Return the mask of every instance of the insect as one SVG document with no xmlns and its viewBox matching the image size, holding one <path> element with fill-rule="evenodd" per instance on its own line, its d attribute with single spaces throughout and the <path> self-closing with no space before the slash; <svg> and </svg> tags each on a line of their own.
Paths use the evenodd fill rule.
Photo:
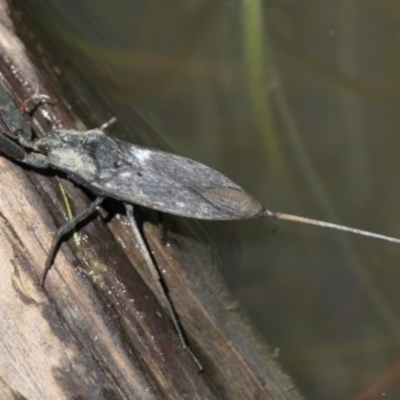
<svg viewBox="0 0 400 400">
<path fill-rule="evenodd" d="M 283 220 L 320 226 L 325 228 L 336 229 L 400 244 L 399 239 L 346 226 L 270 210 L 265 207 L 239 186 L 222 174 L 198 162 L 170 153 L 138 146 L 106 135 L 104 130 L 108 123 L 99 128 L 85 131 L 58 129 L 52 131 L 42 138 L 32 139 L 31 129 L 26 129 L 25 123 L 15 129 L 2 115 L 3 123 L 6 127 L 0 137 L 0 151 L 9 157 L 36 168 L 51 168 L 65 173 L 68 178 L 95 193 L 97 197 L 89 206 L 60 228 L 56 235 L 46 263 L 46 273 L 51 266 L 56 245 L 73 227 L 91 215 L 106 197 L 113 198 L 127 204 L 133 204 L 147 207 L 158 211 L 196 219 L 213 220 L 237 220 L 268 217 Z"/>
<path fill-rule="evenodd" d="M 191 218 L 209 220 L 236 220 L 268 217 L 340 230 L 384 240 L 400 244 L 400 240 L 395 238 L 345 226 L 269 210 L 227 177 L 220 173 L 198 162 L 174 154 L 142 147 L 106 135 L 104 130 L 109 124 L 96 129 L 85 131 L 58 129 L 51 131 L 44 138 L 33 139 L 30 127 L 16 108 L 9 96 L 3 88 L 0 92 L 1 129 L 0 142 L 0 151 L 10 158 L 36 168 L 51 168 L 65 173 L 68 178 L 92 191 L 98 197 L 87 207 L 58 229 L 48 254 L 42 279 L 42 286 L 51 267 L 60 240 L 80 222 L 91 216 L 106 197 L 122 201 L 125 205 L 132 230 L 153 273 L 162 288 L 160 275 L 154 264 L 134 221 L 132 204 L 143 206 L 163 212 Z M 186 347 L 173 307 L 166 294 L 164 294 L 166 304 L 184 347 Z"/>
<path fill-rule="evenodd" d="M 399 243 L 399 239 L 336 224 L 269 210 L 227 177 L 220 173 L 198 162 L 174 154 L 142 147 L 106 135 L 104 131 L 108 123 L 99 128 L 85 131 L 58 129 L 52 131 L 42 138 L 33 139 L 31 129 L 3 87 L 0 91 L 2 130 L 0 137 L 0 151 L 8 157 L 37 168 L 51 168 L 63 172 L 73 181 L 87 188 L 98 196 L 88 207 L 58 230 L 46 262 L 44 277 L 51 266 L 57 244 L 72 228 L 95 212 L 105 197 L 113 198 L 128 204 L 140 205 L 163 212 L 196 219 L 213 220 L 237 220 L 267 217 L 320 226 Z"/>
</svg>

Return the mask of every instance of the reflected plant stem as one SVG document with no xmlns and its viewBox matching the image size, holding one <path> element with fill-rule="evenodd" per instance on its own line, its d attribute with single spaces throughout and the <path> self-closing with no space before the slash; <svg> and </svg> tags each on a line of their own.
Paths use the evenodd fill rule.
<svg viewBox="0 0 400 400">
<path fill-rule="evenodd" d="M 268 134 L 268 142 L 271 147 L 268 152 L 273 171 L 279 171 L 285 182 L 291 181 L 284 172 L 286 168 L 282 164 L 281 158 L 275 158 L 273 154 L 281 154 L 273 125 L 269 104 L 263 89 L 265 81 L 264 55 L 268 61 L 268 78 L 270 82 L 282 82 L 276 67 L 265 24 L 265 20 L 262 16 L 262 2 L 258 0 L 245 0 L 243 4 L 243 21 L 246 43 L 246 56 L 249 67 L 250 90 L 252 94 L 253 101 L 259 121 L 268 122 L 268 128 L 265 124 Z M 300 134 L 298 127 L 281 84 L 276 84 L 271 92 L 277 107 L 277 112 L 294 150 L 297 154 L 300 166 L 306 180 L 328 220 L 341 224 L 340 220 L 312 163 Z M 400 322 L 396 315 L 386 302 L 357 255 L 348 236 L 337 232 L 336 236 L 353 272 L 358 279 L 360 285 L 384 322 L 396 333 L 400 332 Z M 262 113 L 268 117 L 261 118 Z M 264 51 L 260 50 L 263 45 Z"/>
<path fill-rule="evenodd" d="M 350 163 L 351 173 L 349 177 L 351 180 L 351 195 L 353 204 L 358 204 L 363 198 L 371 196 L 370 192 L 369 175 L 369 164 L 365 135 L 364 113 L 361 101 L 360 94 L 351 90 L 341 87 L 340 94 L 343 110 L 344 129 L 345 135 L 349 141 L 348 152 L 347 152 Z M 358 63 L 359 59 L 358 46 L 358 19 L 359 9 L 355 3 L 347 0 L 340 0 L 338 3 L 338 17 L 339 27 L 337 33 L 337 63 L 339 71 L 344 75 L 352 79 L 359 80 L 359 70 Z"/>
<path fill-rule="evenodd" d="M 280 147 L 279 141 L 271 110 L 271 106 L 269 100 L 268 91 L 276 82 L 273 76 L 269 72 L 270 67 L 269 58 L 267 57 L 268 63 L 265 63 L 265 59 L 264 48 L 265 48 L 262 9 L 260 0 L 245 0 L 243 3 L 243 10 L 242 14 L 243 20 L 245 58 L 247 66 L 249 92 L 251 103 L 253 107 L 256 123 L 265 143 L 266 158 L 269 165 L 268 169 L 272 175 L 276 177 L 276 181 L 280 183 L 282 188 L 291 193 L 287 193 L 287 198 L 291 199 L 295 198 L 292 192 L 293 187 L 290 176 L 283 158 L 283 152 Z"/>
</svg>

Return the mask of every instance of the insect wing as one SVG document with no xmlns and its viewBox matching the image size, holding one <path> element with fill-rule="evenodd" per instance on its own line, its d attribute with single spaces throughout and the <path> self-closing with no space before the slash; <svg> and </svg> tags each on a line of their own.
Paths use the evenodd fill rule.
<svg viewBox="0 0 400 400">
<path fill-rule="evenodd" d="M 192 218 L 215 220 L 226 220 L 255 218 L 264 214 L 263 206 L 232 181 L 218 172 L 202 164 L 189 159 L 164 152 L 135 146 L 123 141 L 112 139 L 118 147 L 119 160 L 113 168 L 101 169 L 102 173 L 94 187 L 110 196 L 130 203 L 142 205 L 160 211 Z"/>
</svg>

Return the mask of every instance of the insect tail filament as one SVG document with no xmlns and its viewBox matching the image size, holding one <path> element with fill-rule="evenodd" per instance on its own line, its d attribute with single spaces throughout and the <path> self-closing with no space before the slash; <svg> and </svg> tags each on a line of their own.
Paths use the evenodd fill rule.
<svg viewBox="0 0 400 400">
<path fill-rule="evenodd" d="M 325 228 L 338 230 L 348 232 L 359 235 L 365 236 L 390 242 L 400 244 L 400 239 L 367 231 L 354 228 L 342 225 L 309 218 L 299 216 L 285 213 L 266 210 L 266 216 L 271 218 L 305 224 L 319 226 Z"/>
</svg>

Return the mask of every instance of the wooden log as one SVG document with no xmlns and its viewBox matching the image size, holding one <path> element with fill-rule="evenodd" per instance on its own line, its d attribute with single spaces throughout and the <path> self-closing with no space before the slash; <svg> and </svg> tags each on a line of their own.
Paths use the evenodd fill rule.
<svg viewBox="0 0 400 400">
<path fill-rule="evenodd" d="M 207 247 L 176 228 L 168 234 L 168 246 L 161 244 L 157 227 L 146 212 L 143 232 L 160 268 L 192 349 L 204 367 L 202 373 L 187 352 L 183 350 L 140 254 L 127 227 L 125 215 L 108 215 L 115 205 L 109 207 L 80 230 L 81 243 L 76 245 L 72 239 L 62 245 L 43 289 L 39 284 L 48 250 L 56 228 L 66 221 L 65 201 L 58 185 L 63 184 L 74 210 L 83 209 L 90 201 L 87 193 L 57 173 L 33 170 L 0 156 L 0 270 L 0 394 L 0 398 L 63 399 L 79 398 L 92 399 L 301 399 L 288 377 L 284 374 L 226 289 L 210 259 Z M 0 79 L 19 106 L 38 89 L 57 102 L 40 105 L 28 119 L 39 137 L 56 126 L 86 129 L 66 99 L 50 56 L 40 45 L 20 13 L 9 9 L 6 1 L 0 0 Z"/>
</svg>

